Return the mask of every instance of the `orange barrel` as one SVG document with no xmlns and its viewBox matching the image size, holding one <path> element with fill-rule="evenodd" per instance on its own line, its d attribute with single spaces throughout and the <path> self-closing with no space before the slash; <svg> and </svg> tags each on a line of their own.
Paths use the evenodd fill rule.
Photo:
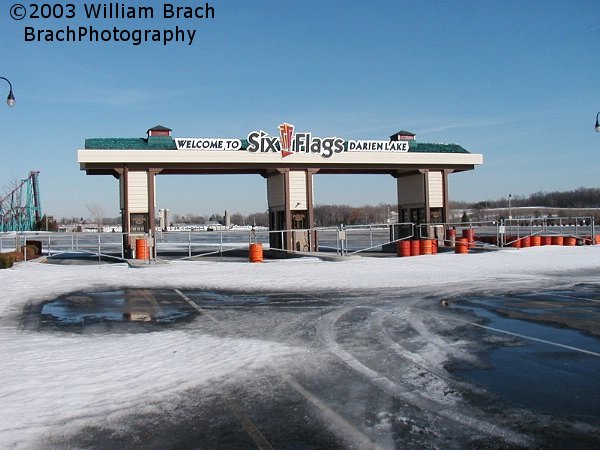
<svg viewBox="0 0 600 450">
<path fill-rule="evenodd" d="M 551 245 L 552 243 L 552 237 L 550 236 L 541 236 L 541 245 L 543 246 L 547 245 Z"/>
<path fill-rule="evenodd" d="M 594 236 L 594 244 L 596 245 L 600 245 L 600 234 Z"/>
<path fill-rule="evenodd" d="M 552 240 L 551 241 L 552 245 L 563 245 L 563 236 L 552 236 Z"/>
<path fill-rule="evenodd" d="M 452 228 L 446 230 L 445 243 L 446 246 L 452 246 L 455 244 L 456 236 L 456 229 Z"/>
<path fill-rule="evenodd" d="M 566 246 L 575 246 L 576 244 L 576 238 L 571 236 L 565 236 L 563 240 L 563 245 Z"/>
<path fill-rule="evenodd" d="M 433 244 L 432 245 L 433 240 L 427 239 L 423 240 L 421 240 L 420 245 L 420 254 L 423 255 L 431 255 L 433 252 L 432 248 Z"/>
<path fill-rule="evenodd" d="M 462 230 L 462 234 L 464 238 L 467 238 L 469 243 L 473 243 L 474 241 L 475 234 L 475 230 L 471 228 L 467 228 L 469 229 L 464 229 Z"/>
<path fill-rule="evenodd" d="M 410 240 L 410 255 L 413 256 L 419 256 L 420 254 L 420 240 Z"/>
<path fill-rule="evenodd" d="M 136 239 L 135 242 L 135 259 L 148 259 L 149 255 L 148 246 L 148 242 L 145 238 L 143 239 Z"/>
<path fill-rule="evenodd" d="M 263 250 L 262 243 L 251 243 L 249 246 L 249 262 L 263 262 Z"/>
<path fill-rule="evenodd" d="M 468 247 L 469 243 L 468 242 L 468 238 L 459 238 L 456 240 L 455 247 L 455 253 L 461 254 L 465 254 L 468 253 Z"/>
<path fill-rule="evenodd" d="M 515 241 L 511 243 L 510 246 L 516 248 L 521 248 L 521 245 L 522 241 L 513 236 L 510 236 L 508 239 L 509 242 L 513 241 Z"/>
<path fill-rule="evenodd" d="M 432 241 L 432 254 L 434 255 L 438 253 L 438 241 L 439 240 L 435 239 L 433 240 Z"/>
<path fill-rule="evenodd" d="M 541 244 L 541 236 L 539 235 L 534 235 L 530 236 L 530 245 L 531 247 L 540 246 Z"/>
<path fill-rule="evenodd" d="M 397 256 L 402 257 L 406 257 L 411 256 L 410 247 L 410 241 L 408 240 L 397 241 Z"/>
<path fill-rule="evenodd" d="M 526 237 L 521 238 L 521 248 L 526 248 L 531 246 L 531 243 L 530 236 L 524 236 Z"/>
</svg>

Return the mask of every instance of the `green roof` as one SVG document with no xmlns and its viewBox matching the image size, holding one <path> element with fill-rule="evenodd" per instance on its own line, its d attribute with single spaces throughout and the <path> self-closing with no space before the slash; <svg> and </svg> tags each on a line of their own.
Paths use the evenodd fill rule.
<svg viewBox="0 0 600 450">
<path fill-rule="evenodd" d="M 426 143 L 422 143 L 413 141 L 409 141 L 409 152 L 432 153 L 470 153 L 465 149 L 457 144 L 446 144 Z"/>
<path fill-rule="evenodd" d="M 168 136 L 161 136 L 159 137 L 151 137 L 147 139 L 141 138 L 91 138 L 85 140 L 85 149 L 102 149 L 109 150 L 113 149 L 126 150 L 176 150 L 176 145 L 174 139 Z M 409 141 L 409 152 L 426 153 L 470 153 L 458 144 L 448 144 L 422 143 L 414 141 Z M 242 149 L 246 149 L 249 142 L 245 139 L 241 139 L 242 145 Z"/>
<path fill-rule="evenodd" d="M 165 136 L 163 137 L 151 137 L 147 139 L 141 138 L 95 138 L 85 139 L 85 149 L 98 149 L 113 150 L 117 149 L 121 150 L 175 150 L 176 146 L 175 142 L 171 137 Z"/>
</svg>

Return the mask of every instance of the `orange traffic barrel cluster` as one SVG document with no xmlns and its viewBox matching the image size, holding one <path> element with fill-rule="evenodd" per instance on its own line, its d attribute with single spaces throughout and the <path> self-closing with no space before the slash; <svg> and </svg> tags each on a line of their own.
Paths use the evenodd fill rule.
<svg viewBox="0 0 600 450">
<path fill-rule="evenodd" d="M 403 240 L 397 242 L 397 256 L 401 257 L 425 255 L 430 255 L 437 254 L 438 247 L 437 246 L 437 240 L 433 239 L 414 239 L 410 240 Z"/>
<path fill-rule="evenodd" d="M 552 235 L 507 236 L 506 241 L 510 243 L 509 246 L 516 248 L 523 248 L 550 245 L 569 246 L 595 244 L 600 246 L 600 234 L 593 237 L 589 236 L 576 237 L 572 236 Z M 397 242 L 397 256 L 402 257 L 424 255 L 432 255 L 438 253 L 438 241 L 435 239 L 408 239 Z M 446 230 L 445 239 L 446 245 L 453 244 L 455 248 L 455 253 L 460 254 L 468 253 L 470 249 L 475 247 L 475 234 L 472 228 L 462 230 L 462 237 L 456 239 L 456 229 L 450 229 Z M 496 236 L 482 236 L 477 239 L 483 242 L 498 245 L 498 240 Z"/>
<path fill-rule="evenodd" d="M 552 235 L 532 235 L 523 237 L 511 236 L 507 236 L 507 241 L 511 242 L 510 247 L 520 248 L 551 245 L 560 246 L 565 246 L 600 245 L 600 235 L 596 235 L 592 240 L 592 236 L 584 236 L 578 237 L 574 236 Z"/>
</svg>

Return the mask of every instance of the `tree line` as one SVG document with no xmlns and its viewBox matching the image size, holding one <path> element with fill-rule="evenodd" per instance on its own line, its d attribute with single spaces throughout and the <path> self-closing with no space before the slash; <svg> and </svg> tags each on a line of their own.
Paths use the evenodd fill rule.
<svg viewBox="0 0 600 450">
<path fill-rule="evenodd" d="M 517 207 L 536 207 L 559 208 L 600 208 L 600 188 L 587 188 L 582 187 L 569 191 L 559 191 L 545 192 L 541 191 L 533 193 L 528 196 L 512 196 L 510 200 L 510 206 Z M 451 202 L 451 209 L 476 209 L 507 208 L 509 205 L 509 198 L 507 196 L 500 199 L 475 202 Z"/>
<path fill-rule="evenodd" d="M 334 204 L 321 204 L 314 207 L 315 226 L 336 226 L 341 224 L 352 225 L 393 222 L 397 221 L 397 205 L 382 203 L 378 205 L 370 205 L 354 206 Z M 536 192 L 527 196 L 511 195 L 510 206 L 514 208 L 523 207 L 558 208 L 600 208 L 600 188 L 580 188 L 569 191 Z M 90 214 L 88 218 L 80 217 L 62 218 L 57 221 L 50 219 L 48 229 L 55 229 L 58 224 L 75 224 L 98 223 L 110 226 L 118 226 L 122 223 L 120 217 L 105 218 L 102 209 L 95 204 L 87 205 Z M 450 202 L 450 210 L 459 211 L 479 211 L 509 207 L 509 198 L 506 196 L 499 199 L 474 202 L 464 202 L 456 201 Z M 209 215 L 187 214 L 173 214 L 169 219 L 170 224 L 189 224 L 200 225 L 214 223 L 225 224 L 223 214 L 217 213 Z M 268 227 L 269 223 L 268 213 L 264 211 L 245 215 L 238 212 L 232 213 L 230 217 L 232 225 L 243 226 L 253 225 Z M 44 217 L 37 226 L 41 229 L 46 229 L 46 221 Z"/>
</svg>

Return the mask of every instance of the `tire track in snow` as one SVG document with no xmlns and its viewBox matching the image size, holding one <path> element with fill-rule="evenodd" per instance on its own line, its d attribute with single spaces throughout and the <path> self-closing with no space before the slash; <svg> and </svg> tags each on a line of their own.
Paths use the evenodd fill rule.
<svg viewBox="0 0 600 450">
<path fill-rule="evenodd" d="M 448 388 L 455 386 L 459 386 L 472 392 L 480 394 L 484 393 L 485 391 L 473 385 L 454 378 L 451 373 L 442 368 L 438 368 L 431 362 L 417 353 L 412 352 L 394 340 L 390 337 L 383 322 L 391 314 L 387 311 L 376 312 L 370 325 L 371 329 L 383 345 L 393 350 L 398 356 L 411 362 L 446 384 Z M 410 323 L 412 328 L 419 333 L 419 338 L 427 342 L 441 351 L 445 352 L 446 357 L 448 353 L 467 360 L 471 360 L 474 358 L 460 350 L 454 348 L 428 330 L 422 322 L 413 326 L 418 319 L 414 319 L 413 315 L 409 310 Z"/>
<path fill-rule="evenodd" d="M 329 407 L 321 400 L 316 396 L 303 387 L 293 378 L 289 375 L 284 373 L 278 368 L 276 372 L 284 381 L 307 401 L 318 409 L 322 415 L 339 430 L 343 430 L 345 436 L 351 436 L 353 443 L 359 443 L 361 448 L 369 450 L 380 450 L 381 448 L 351 424 L 339 414 Z M 230 403 L 229 407 L 258 448 L 268 450 L 273 448 L 251 419 L 244 412 L 238 403 Z M 194 303 L 188 296 L 184 294 L 178 289 L 173 289 L 177 294 L 201 314 L 206 316 L 213 321 L 219 324 L 223 329 L 227 328 L 225 324 Z"/>
<path fill-rule="evenodd" d="M 406 388 L 393 382 L 388 378 L 363 364 L 335 341 L 334 328 L 339 319 L 354 309 L 354 307 L 346 307 L 324 315 L 318 325 L 318 331 L 324 339 L 330 351 L 350 368 L 390 395 L 397 397 L 427 413 L 439 416 L 451 422 L 457 423 L 487 436 L 491 435 L 499 437 L 512 444 L 523 445 L 531 444 L 530 439 L 514 431 L 502 428 L 479 417 L 468 416 L 460 412 L 455 408 L 449 408 L 445 405 L 410 391 Z"/>
</svg>

